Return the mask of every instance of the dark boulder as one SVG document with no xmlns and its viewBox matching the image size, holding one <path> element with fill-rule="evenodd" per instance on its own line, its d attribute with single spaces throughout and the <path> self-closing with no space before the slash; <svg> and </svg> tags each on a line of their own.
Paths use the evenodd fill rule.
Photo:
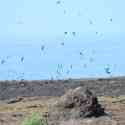
<svg viewBox="0 0 125 125">
<path fill-rule="evenodd" d="M 49 112 L 48 115 L 48 120 L 51 121 L 53 120 L 58 121 L 74 119 L 80 119 L 93 117 L 97 117 L 105 115 L 104 108 L 102 108 L 98 101 L 97 97 L 88 89 L 85 89 L 81 87 L 79 87 L 73 90 L 70 90 L 65 94 L 51 107 Z"/>
</svg>

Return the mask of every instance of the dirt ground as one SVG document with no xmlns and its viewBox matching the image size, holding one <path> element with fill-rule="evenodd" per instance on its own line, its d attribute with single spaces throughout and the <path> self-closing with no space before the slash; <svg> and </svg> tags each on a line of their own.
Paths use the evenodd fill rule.
<svg viewBox="0 0 125 125">
<path fill-rule="evenodd" d="M 55 81 L 1 81 L 0 84 L 0 125 L 21 125 L 22 122 L 25 118 L 29 116 L 34 112 L 38 112 L 42 115 L 46 114 L 48 110 L 48 105 L 58 100 L 60 95 L 64 94 L 64 92 L 71 88 L 75 88 L 79 86 L 87 87 L 91 89 L 97 95 L 98 95 L 99 102 L 106 108 L 106 111 L 109 115 L 111 117 L 115 120 L 118 121 L 118 125 L 125 125 L 125 77 L 122 78 L 105 79 L 101 79 L 80 80 L 65 80 L 59 81 L 61 80 Z"/>
<path fill-rule="evenodd" d="M 27 117 L 31 115 L 33 112 L 37 112 L 43 115 L 48 111 L 48 105 L 54 101 L 58 99 L 58 97 L 28 97 L 30 98 L 25 98 L 19 102 L 14 103 L 10 104 L 9 104 L 6 102 L 1 102 L 0 105 L 0 125 L 21 125 L 22 121 Z M 118 125 L 125 125 L 125 96 L 118 97 L 104 96 L 106 97 L 102 96 L 104 97 L 99 97 L 99 100 L 102 105 L 106 108 L 106 111 L 109 115 L 111 117 L 119 123 Z"/>
</svg>

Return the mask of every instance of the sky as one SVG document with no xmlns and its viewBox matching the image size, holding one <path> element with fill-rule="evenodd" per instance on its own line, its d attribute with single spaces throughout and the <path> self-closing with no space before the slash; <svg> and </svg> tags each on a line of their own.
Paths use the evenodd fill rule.
<svg viewBox="0 0 125 125">
<path fill-rule="evenodd" d="M 70 78 L 97 77 L 107 77 L 125 75 L 125 71 L 123 68 L 125 65 L 124 61 L 125 55 L 124 44 L 125 36 L 125 19 L 124 15 L 125 7 L 124 9 L 125 1 L 123 0 L 80 0 L 10 0 L 0 0 L 0 17 L 1 15 L 0 24 L 0 73 L 3 73 L 0 77 L 1 80 L 10 79 L 51 79 L 49 78 L 58 79 Z"/>
</svg>

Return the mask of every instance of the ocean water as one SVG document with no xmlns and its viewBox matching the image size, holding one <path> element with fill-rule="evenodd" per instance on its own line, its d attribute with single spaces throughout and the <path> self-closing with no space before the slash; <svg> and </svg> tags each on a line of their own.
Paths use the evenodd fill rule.
<svg viewBox="0 0 125 125">
<path fill-rule="evenodd" d="M 125 39 L 120 34 L 109 36 L 95 34 L 88 36 L 84 36 L 77 33 L 76 32 L 75 36 L 72 35 L 60 37 L 54 39 L 50 39 L 40 40 L 43 38 L 34 39 L 18 40 L 6 39 L 1 40 L 0 45 L 0 80 L 17 80 L 24 79 L 31 80 L 36 79 L 34 80 L 51 79 L 57 79 L 80 78 L 85 78 L 106 77 L 121 76 L 125 75 L 125 60 L 124 62 L 125 56 L 125 45 L 123 41 Z"/>
</svg>

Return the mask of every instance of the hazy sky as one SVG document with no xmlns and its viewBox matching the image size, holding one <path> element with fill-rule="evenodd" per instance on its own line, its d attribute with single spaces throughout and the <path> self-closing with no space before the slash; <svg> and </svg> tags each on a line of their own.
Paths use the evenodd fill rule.
<svg viewBox="0 0 125 125">
<path fill-rule="evenodd" d="M 124 10 L 125 1 L 123 0 L 69 0 L 60 0 L 60 4 L 56 4 L 58 0 L 7 0 L 1 0 L 0 3 L 0 13 L 1 17 L 0 24 L 0 31 L 1 37 L 6 36 L 16 37 L 18 39 L 25 37 L 48 37 L 52 38 L 57 37 L 62 35 L 62 32 L 69 31 L 75 31 L 81 33 L 86 33 L 86 35 L 88 35 L 93 32 L 96 31 L 102 32 L 108 34 L 108 35 L 116 33 L 123 33 L 125 29 L 125 23 Z M 113 23 L 109 22 L 111 17 L 113 19 Z M 90 22 L 94 22 L 93 23 L 92 27 L 89 23 Z"/>
<path fill-rule="evenodd" d="M 57 0 L 6 0 L 1 0 L 0 3 L 0 14 L 1 18 L 0 23 L 0 36 L 2 37 L 7 36 L 11 37 L 15 37 L 18 39 L 23 38 L 40 37 L 54 38 L 60 36 L 62 36 L 62 32 L 69 31 L 75 31 L 81 33 L 86 33 L 81 35 L 89 35 L 95 31 L 97 31 L 105 33 L 109 35 L 116 33 L 120 34 L 124 32 L 125 28 L 125 23 L 124 25 L 125 20 L 124 15 L 124 9 L 125 1 L 123 0 L 90 0 L 60 0 L 60 4 L 58 4 Z M 110 18 L 112 18 L 114 23 L 110 23 Z M 89 25 L 89 21 L 93 23 L 93 26 Z"/>
<path fill-rule="evenodd" d="M 28 72 L 32 73 L 36 72 L 39 73 L 40 71 L 39 67 L 44 64 L 43 72 L 49 73 L 55 71 L 55 67 L 60 63 L 69 65 L 73 62 L 77 65 L 83 64 L 78 60 L 76 64 L 77 54 L 83 49 L 86 49 L 88 53 L 94 49 L 98 52 L 95 55 L 95 69 L 89 69 L 88 71 L 84 71 L 84 73 L 88 72 L 87 75 L 91 77 L 91 74 L 96 76 L 96 72 L 100 73 L 104 72 L 97 67 L 102 66 L 101 68 L 108 64 L 111 65 L 118 65 L 116 70 L 114 72 L 115 75 L 124 74 L 125 72 L 122 68 L 122 66 L 125 66 L 124 62 L 120 61 L 125 57 L 124 53 L 125 53 L 124 47 L 125 45 L 124 41 L 125 39 L 125 18 L 124 14 L 125 8 L 125 0 L 1 0 L 0 3 L 0 46 L 1 60 L 6 58 L 8 55 L 13 56 L 13 59 L 20 60 L 14 56 L 18 56 L 21 58 L 21 56 L 25 56 L 25 60 L 29 60 L 29 62 L 25 61 L 23 65 L 15 64 L 12 58 L 11 63 L 8 62 L 5 67 L 2 64 L 1 72 L 8 72 L 8 70 L 13 69 L 18 73 L 18 69 L 21 69 L 21 72 L 27 73 Z M 39 45 L 46 44 L 48 52 L 45 57 L 41 57 L 45 60 L 39 60 Z M 82 71 L 77 67 L 71 76 L 79 76 L 79 74 L 82 74 Z M 62 42 L 67 43 L 64 49 L 60 49 L 58 45 Z M 53 66 L 45 69 L 50 63 L 51 61 Z M 93 57 L 89 53 L 87 56 Z M 4 79 L 8 78 L 5 74 Z M 75 37 L 72 36 L 75 31 Z M 33 59 L 34 57 L 37 61 L 37 63 Z M 63 34 L 67 31 L 67 35 Z M 34 61 L 30 64 L 28 64 L 32 61 L 30 60 Z M 35 65 L 37 68 L 33 69 Z M 35 46 L 29 46 L 33 44 Z M 57 60 L 63 60 L 60 62 Z M 27 69 L 24 67 L 30 67 Z M 67 62 L 68 58 L 70 60 Z M 61 57 L 59 54 L 60 51 Z M 4 45 L 8 45 L 7 47 Z M 87 63 L 86 61 L 83 63 Z"/>
</svg>

